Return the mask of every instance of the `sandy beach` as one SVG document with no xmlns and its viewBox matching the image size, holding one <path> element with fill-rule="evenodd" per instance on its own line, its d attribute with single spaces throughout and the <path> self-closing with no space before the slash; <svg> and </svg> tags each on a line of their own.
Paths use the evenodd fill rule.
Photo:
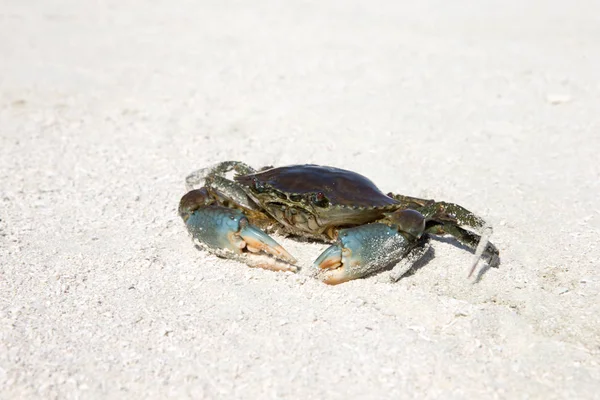
<svg viewBox="0 0 600 400">
<path fill-rule="evenodd" d="M 600 118 L 600 3 L 591 1 L 394 2 L 388 1 L 223 2 L 140 0 L 90 2 L 54 1 L 0 1 L 0 395 L 1 399 L 191 398 L 297 399 L 450 398 L 600 399 Z M 196 249 L 176 211 L 187 173 L 226 160 L 239 160 L 255 166 L 315 163 L 353 170 L 370 178 L 384 191 L 457 203 L 483 217 L 495 228 L 491 240 L 501 252 L 501 268 L 488 270 L 477 283 L 466 277 L 474 255 L 447 238 L 432 241 L 435 256 L 421 269 L 393 284 L 387 272 L 332 287 L 310 277 L 310 266 L 326 245 L 275 237 L 304 267 L 298 274 L 257 270 Z"/>
</svg>

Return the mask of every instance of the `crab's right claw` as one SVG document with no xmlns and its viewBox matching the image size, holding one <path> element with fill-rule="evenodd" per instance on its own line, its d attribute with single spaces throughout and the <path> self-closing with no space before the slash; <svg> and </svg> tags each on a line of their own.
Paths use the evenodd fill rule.
<svg viewBox="0 0 600 400">
<path fill-rule="evenodd" d="M 268 235 L 249 223 L 248 219 L 241 211 L 220 206 L 208 206 L 199 208 L 188 214 L 184 220 L 191 235 L 202 244 L 222 256 L 236 256 L 251 266 L 275 270 L 296 271 L 296 259 L 289 254 L 284 248 Z M 273 257 L 259 257 L 261 252 L 268 254 Z"/>
<path fill-rule="evenodd" d="M 352 228 L 340 230 L 339 241 L 328 248 L 315 260 L 314 265 L 317 271 L 317 276 L 325 283 L 334 285 L 362 277 L 381 270 L 400 260 L 411 247 L 411 243 L 395 229 L 381 223 L 375 223 Z"/>
</svg>

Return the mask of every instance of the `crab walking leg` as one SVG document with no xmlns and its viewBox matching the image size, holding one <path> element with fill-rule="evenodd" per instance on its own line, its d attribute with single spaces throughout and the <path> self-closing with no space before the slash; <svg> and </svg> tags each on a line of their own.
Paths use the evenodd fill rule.
<svg viewBox="0 0 600 400">
<path fill-rule="evenodd" d="M 396 263 L 404 257 L 419 241 L 409 240 L 396 229 L 385 224 L 374 223 L 353 228 L 344 229 L 339 232 L 338 242 L 327 249 L 316 259 L 314 265 L 318 270 L 317 276 L 327 284 L 337 284 L 362 277 L 381 270 Z"/>
<path fill-rule="evenodd" d="M 491 227 L 485 230 L 484 231 L 475 250 L 475 254 L 473 263 L 467 278 L 470 278 L 474 272 L 477 266 L 480 259 L 484 256 L 489 257 L 488 262 L 492 267 L 498 267 L 500 262 L 499 255 L 498 251 L 494 245 L 490 243 L 489 238 L 492 233 Z M 496 253 L 489 253 L 493 250 Z"/>
<path fill-rule="evenodd" d="M 191 235 L 203 246 L 221 256 L 240 259 L 251 266 L 275 270 L 296 271 L 296 260 L 285 249 L 269 236 L 248 222 L 247 218 L 241 211 L 219 206 L 208 206 L 199 208 L 187 215 L 185 220 L 186 226 Z M 275 257 L 275 259 L 253 254 L 263 252 Z"/>
<path fill-rule="evenodd" d="M 430 200 L 389 193 L 389 196 L 400 202 L 401 206 L 404 208 L 417 210 L 424 215 L 427 220 L 433 220 L 443 222 L 450 222 L 456 225 L 468 227 L 480 233 L 488 227 L 485 221 L 481 218 L 465 208 L 457 204 L 440 201 Z"/>
<path fill-rule="evenodd" d="M 204 185 L 205 180 L 209 180 L 217 176 L 222 177 L 227 173 L 233 170 L 239 174 L 247 174 L 255 172 L 253 168 L 244 163 L 237 161 L 225 161 L 209 167 L 197 170 L 189 174 L 186 178 L 186 184 L 187 190 L 192 190 L 195 186 L 200 185 L 200 186 Z"/>
<path fill-rule="evenodd" d="M 448 234 L 454 236 L 459 242 L 475 252 L 475 257 L 468 276 L 472 275 L 477 265 L 478 261 L 482 258 L 492 267 L 498 267 L 500 263 L 499 251 L 489 240 L 492 233 L 492 227 L 487 224 L 483 219 L 461 206 L 453 203 L 439 202 L 400 195 L 388 194 L 401 203 L 403 207 L 416 209 L 423 214 L 428 222 L 426 232 L 438 235 Z M 479 234 L 475 234 L 461 227 L 468 227 Z"/>
<path fill-rule="evenodd" d="M 188 191 L 199 185 L 204 185 L 211 188 L 211 191 L 217 193 L 224 200 L 228 199 L 239 206 L 251 210 L 256 210 L 256 206 L 248 197 L 241 187 L 225 177 L 228 172 L 234 171 L 238 174 L 247 174 L 255 172 L 253 168 L 243 163 L 235 161 L 225 161 L 211 167 L 201 169 L 193 172 L 186 177 L 186 187 Z"/>
<path fill-rule="evenodd" d="M 429 237 L 424 237 L 421 239 L 423 242 L 423 244 L 416 247 L 409 251 L 393 268 L 390 274 L 390 279 L 392 282 L 396 282 L 402 278 L 415 264 L 418 261 L 430 250 L 431 246 L 429 241 Z"/>
<path fill-rule="evenodd" d="M 491 233 L 491 228 L 487 229 L 483 229 L 483 235 L 480 236 L 455 225 L 449 223 L 447 224 L 443 224 L 433 225 L 427 228 L 426 232 L 438 235 L 448 234 L 451 235 L 462 244 L 475 253 L 475 258 L 471 267 L 468 277 L 472 275 L 479 260 L 482 259 L 486 261 L 490 267 L 497 268 L 500 263 L 499 250 L 488 240 Z"/>
</svg>

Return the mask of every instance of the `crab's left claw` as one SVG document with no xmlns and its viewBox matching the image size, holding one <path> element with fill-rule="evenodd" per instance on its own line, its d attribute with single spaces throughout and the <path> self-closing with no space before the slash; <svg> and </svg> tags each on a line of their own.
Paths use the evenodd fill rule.
<svg viewBox="0 0 600 400">
<path fill-rule="evenodd" d="M 327 249 L 316 259 L 314 265 L 318 270 L 317 276 L 324 282 L 328 284 L 337 284 L 362 277 L 381 270 L 392 265 L 400 260 L 408 251 L 412 249 L 415 242 L 407 239 L 395 229 L 387 225 L 379 223 L 375 223 L 352 228 L 340 230 L 338 242 Z"/>
<path fill-rule="evenodd" d="M 236 258 L 242 258 L 247 264 L 267 269 L 279 270 L 296 271 L 296 259 L 292 256 L 280 245 L 268 235 L 249 223 L 248 219 L 241 211 L 219 206 L 200 207 L 186 216 L 185 221 L 188 231 L 201 244 L 221 256 Z M 275 258 L 275 260 L 262 257 L 253 254 L 263 252 Z M 286 263 L 275 261 L 280 260 Z"/>
</svg>

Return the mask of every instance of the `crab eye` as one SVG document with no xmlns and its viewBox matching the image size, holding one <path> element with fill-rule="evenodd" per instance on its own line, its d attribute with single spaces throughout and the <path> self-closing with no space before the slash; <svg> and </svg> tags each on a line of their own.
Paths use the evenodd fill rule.
<svg viewBox="0 0 600 400">
<path fill-rule="evenodd" d="M 326 207 L 329 203 L 329 202 L 326 196 L 321 192 L 317 192 L 311 196 L 311 200 L 314 205 L 321 207 Z"/>
<path fill-rule="evenodd" d="M 256 191 L 260 193 L 264 192 L 265 188 L 263 183 L 259 181 L 255 176 L 252 180 L 253 186 Z"/>
</svg>

